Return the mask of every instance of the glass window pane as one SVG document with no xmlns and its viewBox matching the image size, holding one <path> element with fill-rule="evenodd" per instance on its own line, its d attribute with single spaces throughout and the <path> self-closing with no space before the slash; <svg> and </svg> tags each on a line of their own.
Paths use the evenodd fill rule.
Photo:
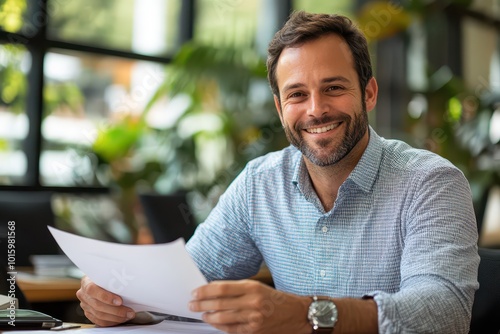
<svg viewBox="0 0 500 334">
<path fill-rule="evenodd" d="M 5 0 L 0 2 L 0 29 L 10 32 L 18 32 L 22 29 L 23 25 L 23 16 L 26 10 L 26 0 Z"/>
<path fill-rule="evenodd" d="M 64 1 L 48 0 L 52 5 L 50 11 L 48 29 L 48 38 L 53 39 L 127 51 L 143 54 L 158 56 L 170 54 L 175 51 L 177 41 L 181 0 L 80 0 Z"/>
<path fill-rule="evenodd" d="M 23 144 L 28 132 L 28 121 L 25 110 L 26 106 L 26 92 L 27 84 L 26 75 L 29 69 L 31 62 L 29 54 L 24 47 L 5 44 L 0 46 L 0 162 L 0 184 L 4 185 L 15 184 L 21 184 L 24 178 L 27 168 L 27 163 L 26 156 L 23 150 Z"/>
<path fill-rule="evenodd" d="M 314 0 L 293 0 L 293 6 L 294 10 L 303 10 L 309 12 L 317 13 L 340 14 L 348 16 L 352 14 L 352 9 L 354 2 L 350 0 L 338 0 L 334 1 Z"/>
<path fill-rule="evenodd" d="M 42 185 L 77 186 L 107 185 L 101 179 L 97 180 L 95 172 L 99 167 L 96 158 L 91 149 L 100 129 L 123 120 L 131 119 L 132 123 L 140 118 L 143 109 L 164 79 L 164 67 L 160 64 L 141 61 L 136 61 L 113 57 L 97 56 L 84 53 L 59 50 L 51 50 L 45 58 L 44 118 L 42 124 L 42 135 L 43 139 L 40 166 L 41 180 Z"/>
<path fill-rule="evenodd" d="M 236 46 L 243 45 L 248 46 L 253 44 L 256 32 L 259 9 L 261 5 L 261 1 L 220 0 L 198 0 L 196 10 L 197 15 L 195 24 L 194 39 L 201 42 L 213 45 L 227 45 Z"/>
</svg>

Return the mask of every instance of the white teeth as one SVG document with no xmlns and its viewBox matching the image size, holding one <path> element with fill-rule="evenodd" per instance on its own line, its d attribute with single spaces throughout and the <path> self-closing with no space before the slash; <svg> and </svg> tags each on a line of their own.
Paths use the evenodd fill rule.
<svg viewBox="0 0 500 334">
<path fill-rule="evenodd" d="M 305 130 L 309 133 L 323 133 L 333 129 L 339 126 L 340 124 L 341 123 L 336 123 L 324 127 L 318 128 L 307 129 Z"/>
</svg>

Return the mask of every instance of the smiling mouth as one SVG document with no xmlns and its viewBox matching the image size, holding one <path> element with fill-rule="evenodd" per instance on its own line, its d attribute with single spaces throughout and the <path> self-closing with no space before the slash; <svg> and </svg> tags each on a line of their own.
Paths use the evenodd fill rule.
<svg viewBox="0 0 500 334">
<path fill-rule="evenodd" d="M 305 129 L 306 132 L 311 133 L 318 134 L 326 132 L 334 129 L 338 127 L 342 122 L 338 123 L 336 123 L 328 125 L 328 126 L 313 128 Z"/>
</svg>

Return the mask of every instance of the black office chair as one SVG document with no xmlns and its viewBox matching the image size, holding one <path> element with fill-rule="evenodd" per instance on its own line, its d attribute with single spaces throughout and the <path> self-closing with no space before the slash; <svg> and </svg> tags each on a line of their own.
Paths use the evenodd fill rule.
<svg viewBox="0 0 500 334">
<path fill-rule="evenodd" d="M 470 330 L 470 334 L 497 334 L 500 330 L 500 249 L 493 249 L 479 248 L 479 254 L 481 258 L 478 274 L 478 279 L 480 286 L 476 292 L 472 312 L 472 317 Z"/>
<path fill-rule="evenodd" d="M 15 235 L 10 237 L 15 241 L 15 267 L 32 265 L 30 258 L 31 255 L 56 254 L 60 253 L 59 247 L 48 230 L 47 225 L 54 226 L 55 219 L 51 204 L 51 193 L 45 192 L 13 191 L 0 191 L 0 256 L 6 257 L 8 246 L 8 231 L 12 232 L 9 228 L 9 221 L 14 228 Z"/>
<path fill-rule="evenodd" d="M 162 195 L 149 193 L 149 194 L 144 193 L 139 195 L 140 202 L 145 216 L 151 231 L 155 243 L 164 243 L 173 241 L 181 237 L 187 242 L 193 234 L 197 225 L 186 198 L 185 194 Z"/>
</svg>

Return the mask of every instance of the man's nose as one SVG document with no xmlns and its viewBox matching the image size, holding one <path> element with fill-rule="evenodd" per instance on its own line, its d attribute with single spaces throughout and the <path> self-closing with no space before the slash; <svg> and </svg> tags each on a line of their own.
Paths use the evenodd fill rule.
<svg viewBox="0 0 500 334">
<path fill-rule="evenodd" d="M 318 118 L 327 113 L 328 109 L 328 105 L 326 100 L 324 96 L 321 95 L 323 94 L 317 93 L 312 93 L 310 96 L 307 111 L 308 116 L 314 117 Z"/>
</svg>

